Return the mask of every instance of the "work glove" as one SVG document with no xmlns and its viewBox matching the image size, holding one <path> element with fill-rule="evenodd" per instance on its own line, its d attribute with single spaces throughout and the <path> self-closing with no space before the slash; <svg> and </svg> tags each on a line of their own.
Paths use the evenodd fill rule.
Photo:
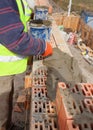
<svg viewBox="0 0 93 130">
<path fill-rule="evenodd" d="M 47 57 L 51 55 L 52 55 L 53 51 L 51 44 L 52 43 L 46 42 L 46 47 L 45 51 L 42 55 L 43 57 Z"/>
</svg>

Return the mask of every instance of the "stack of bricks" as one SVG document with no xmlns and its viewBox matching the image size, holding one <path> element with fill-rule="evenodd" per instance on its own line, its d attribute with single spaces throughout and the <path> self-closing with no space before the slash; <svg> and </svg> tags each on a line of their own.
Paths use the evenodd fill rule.
<svg viewBox="0 0 93 130">
<path fill-rule="evenodd" d="M 54 102 L 50 101 L 49 97 L 48 97 L 46 84 L 47 76 L 47 70 L 45 66 L 43 65 L 43 61 L 42 57 L 38 56 L 37 56 L 35 57 L 34 57 L 32 73 L 33 73 L 32 79 L 33 83 L 32 81 L 31 96 L 31 104 L 30 121 L 30 130 L 58 130 L 57 116 L 56 111 L 56 107 Z"/>
<path fill-rule="evenodd" d="M 62 82 L 59 82 L 57 88 L 56 101 L 58 120 L 59 130 L 93 130 L 93 84 L 81 83 L 77 84 L 73 87 L 69 86 Z"/>
<path fill-rule="evenodd" d="M 46 85 L 47 75 L 47 70 L 46 66 L 43 65 L 43 57 L 41 56 L 36 56 L 35 55 L 33 64 L 32 75 L 33 73 L 32 77 L 33 81 L 32 79 L 33 83 L 32 81 L 32 86 L 36 86 L 34 87 L 38 86 L 37 87 L 41 86 L 45 86 Z"/>
<path fill-rule="evenodd" d="M 55 104 L 49 100 L 49 98 L 47 96 L 47 91 L 46 87 L 34 87 L 32 88 L 31 107 L 31 117 L 30 115 L 31 119 L 30 120 L 31 124 L 30 129 L 33 130 L 41 130 L 41 129 L 43 130 L 48 129 L 57 130 L 57 121 L 55 108 Z"/>
</svg>

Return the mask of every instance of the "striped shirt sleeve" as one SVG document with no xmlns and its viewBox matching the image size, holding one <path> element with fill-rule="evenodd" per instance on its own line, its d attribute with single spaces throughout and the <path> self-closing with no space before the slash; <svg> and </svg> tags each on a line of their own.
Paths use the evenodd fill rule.
<svg viewBox="0 0 93 130">
<path fill-rule="evenodd" d="M 16 10 L 14 9 L 13 4 L 9 3 L 10 0 L 0 0 L 0 43 L 2 44 L 11 51 L 17 54 L 23 55 L 25 56 L 34 55 L 43 54 L 45 49 L 45 41 L 41 39 L 36 39 L 31 36 L 29 36 L 29 34 L 24 32 L 24 27 L 21 21 L 20 20 L 19 16 Z"/>
</svg>

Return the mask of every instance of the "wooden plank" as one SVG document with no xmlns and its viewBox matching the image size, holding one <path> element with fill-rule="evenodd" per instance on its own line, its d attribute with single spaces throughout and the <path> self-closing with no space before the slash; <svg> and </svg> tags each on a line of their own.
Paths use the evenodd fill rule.
<svg viewBox="0 0 93 130">
<path fill-rule="evenodd" d="M 57 25 L 56 24 L 55 20 L 54 22 L 53 20 L 52 31 L 55 42 L 56 46 L 62 51 L 65 53 L 69 54 L 72 58 L 73 57 L 71 52 L 70 51 L 66 42 L 65 43 L 64 35 L 63 37 L 59 30 Z"/>
</svg>

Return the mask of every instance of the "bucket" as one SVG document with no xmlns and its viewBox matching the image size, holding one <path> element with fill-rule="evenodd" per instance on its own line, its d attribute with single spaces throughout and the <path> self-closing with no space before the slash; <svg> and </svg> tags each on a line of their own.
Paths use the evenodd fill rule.
<svg viewBox="0 0 93 130">
<path fill-rule="evenodd" d="M 34 20 L 39 20 L 37 19 L 46 20 L 48 19 L 48 7 L 46 6 L 35 6 L 34 16 Z"/>
<path fill-rule="evenodd" d="M 50 41 L 51 31 L 51 21 L 45 20 L 34 20 L 30 21 L 29 25 L 30 27 L 29 32 L 30 30 L 30 35 L 31 35 L 35 38 L 45 39 L 43 40 L 48 41 Z"/>
</svg>

